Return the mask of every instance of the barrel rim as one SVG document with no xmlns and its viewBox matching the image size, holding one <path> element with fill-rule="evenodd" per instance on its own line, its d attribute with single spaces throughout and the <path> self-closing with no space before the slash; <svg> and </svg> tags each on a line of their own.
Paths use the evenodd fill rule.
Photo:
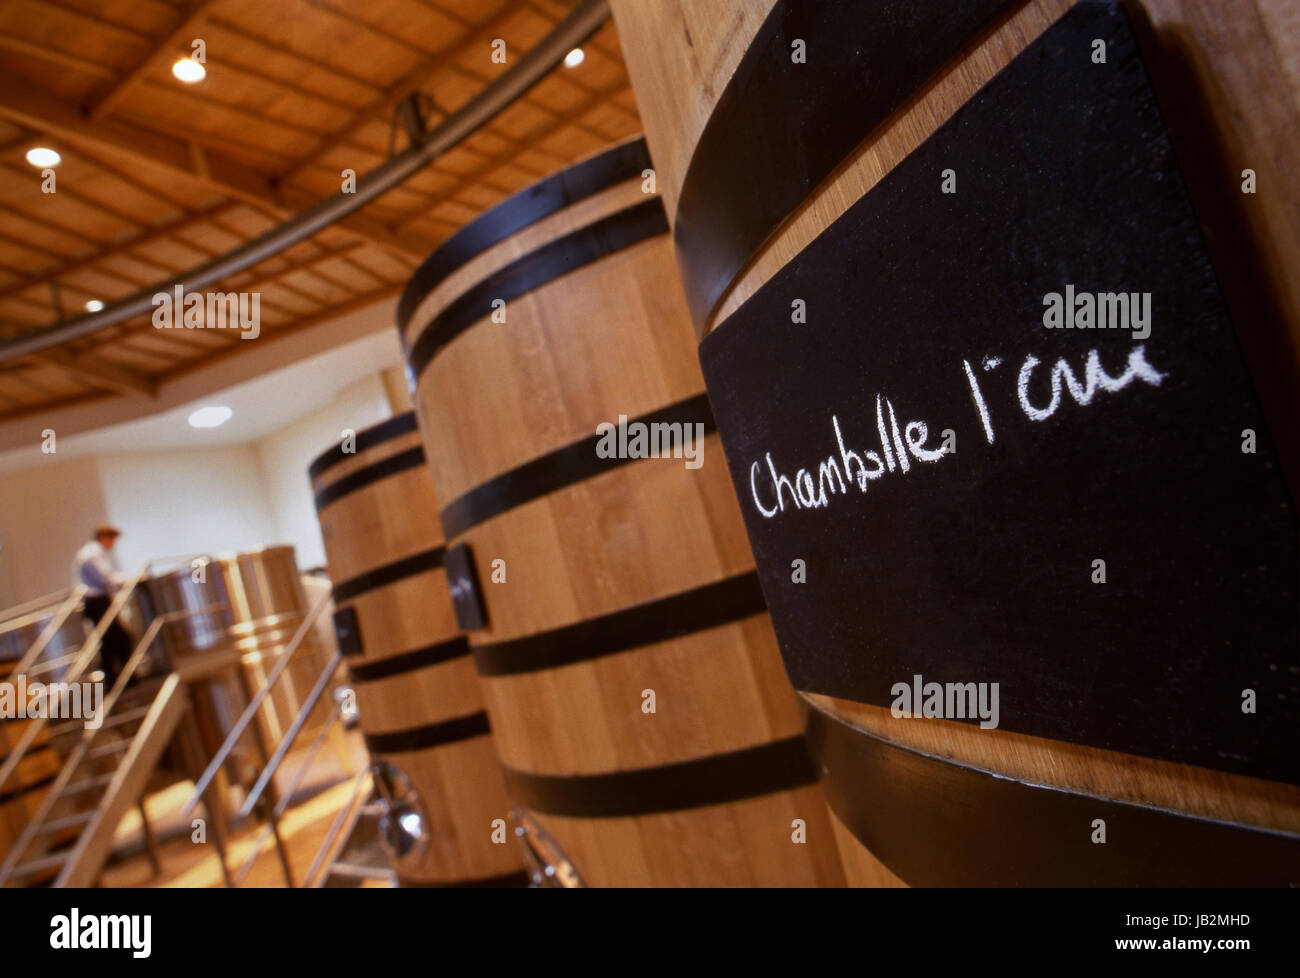
<svg viewBox="0 0 1300 978">
<path fill-rule="evenodd" d="M 491 273 L 451 301 L 427 322 L 407 348 L 407 361 L 411 374 L 417 381 L 431 361 L 456 338 L 492 313 L 495 301 L 505 302 L 524 295 L 611 255 L 669 231 L 667 216 L 661 197 L 654 195 L 549 241 Z M 403 343 L 405 339 L 404 329 L 399 327 Z"/>
<path fill-rule="evenodd" d="M 423 466 L 425 462 L 424 446 L 418 445 L 363 467 L 324 487 L 314 495 L 314 505 L 318 514 L 326 507 L 337 500 L 392 476 Z"/>
<path fill-rule="evenodd" d="M 454 271 L 497 244 L 530 226 L 582 200 L 640 174 L 650 163 L 644 136 L 634 137 L 557 172 L 523 189 L 490 208 L 456 232 L 426 258 L 412 275 L 399 300 L 396 320 L 399 333 L 403 333 L 420 302 Z"/>
<path fill-rule="evenodd" d="M 418 425 L 414 411 L 407 411 L 393 416 L 356 434 L 354 451 L 345 453 L 341 442 L 322 453 L 309 464 L 308 474 L 311 479 L 317 478 L 325 471 L 355 454 L 376 446 L 388 440 L 417 430 Z"/>
<path fill-rule="evenodd" d="M 888 741 L 810 703 L 806 733 L 830 808 L 847 830 L 905 883 L 929 886 L 1156 886 L 1289 885 L 1300 871 L 1300 835 L 1008 777 L 990 770 Z M 1094 845 L 1090 838 L 1097 818 L 1108 825 L 1107 845 Z M 946 857 L 939 869 L 930 841 L 941 836 Z M 920 831 L 919 821 L 937 819 L 948 831 Z M 1191 854 L 1215 856 L 1208 867 Z M 1015 858 L 999 860 L 997 853 L 1012 853 Z M 1171 881 L 1169 873 L 1180 873 L 1180 881 Z"/>
<path fill-rule="evenodd" d="M 903 15 L 898 4 L 861 4 L 843 0 L 834 4 L 778 3 L 772 8 L 719 96 L 691 152 L 678 196 L 673 228 L 683 286 L 697 335 L 702 339 L 724 295 L 772 235 L 883 122 L 940 71 L 945 63 L 980 34 L 1008 6 L 1009 0 L 974 0 L 952 5 L 949 0 L 916 5 L 916 11 Z M 805 63 L 792 60 L 791 45 L 797 39 L 819 54 Z M 887 52 L 904 55 L 871 60 L 872 85 L 861 84 L 864 58 Z M 851 44 L 855 55 L 838 57 L 831 53 Z M 762 158 L 755 157 L 754 147 L 763 146 Z"/>
</svg>

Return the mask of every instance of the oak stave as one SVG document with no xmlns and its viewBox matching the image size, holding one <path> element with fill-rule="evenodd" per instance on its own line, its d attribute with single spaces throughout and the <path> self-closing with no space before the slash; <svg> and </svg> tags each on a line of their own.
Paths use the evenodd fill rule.
<svg viewBox="0 0 1300 978">
<path fill-rule="evenodd" d="M 442 535 L 428 470 L 413 415 L 407 413 L 355 434 L 355 453 L 335 448 L 319 457 L 310 470 L 337 608 L 354 612 L 362 650 L 346 659 L 353 680 L 359 719 L 372 759 L 393 764 L 411 780 L 429 821 L 427 849 L 419 860 L 401 861 L 396 868 L 403 886 L 524 886 L 521 853 L 512 840 L 493 841 L 495 819 L 503 826 L 510 810 L 487 725 L 448 729 L 458 719 L 482 714 L 482 700 L 472 662 L 454 617 L 441 564 Z"/>
</svg>

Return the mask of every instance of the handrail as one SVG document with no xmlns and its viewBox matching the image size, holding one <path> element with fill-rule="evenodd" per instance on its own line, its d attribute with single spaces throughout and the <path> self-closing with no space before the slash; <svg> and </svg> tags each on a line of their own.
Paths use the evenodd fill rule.
<svg viewBox="0 0 1300 978">
<path fill-rule="evenodd" d="M 308 719 L 310 713 L 342 661 L 342 652 L 336 652 L 332 657 L 307 695 L 298 713 L 237 814 L 237 818 L 247 817 L 252 811 L 257 801 Z"/>
<path fill-rule="evenodd" d="M 336 702 L 327 721 L 322 726 L 309 748 L 284 794 L 273 808 L 270 819 L 254 841 L 249 855 L 234 876 L 234 881 L 237 886 L 246 876 L 260 856 L 267 837 L 276 829 L 276 820 L 284 814 L 306 775 L 312 762 L 340 714 L 340 705 Z M 292 888 L 294 884 L 286 862 L 284 868 L 288 885 Z"/>
<path fill-rule="evenodd" d="M 10 672 L 11 677 L 27 672 L 35 661 L 44 651 L 53 637 L 63 625 L 71 613 L 81 601 L 87 589 L 84 585 L 78 585 L 68 596 L 42 631 L 33 645 L 24 655 Z M 0 779 L 0 787 L 4 783 Z"/>
<path fill-rule="evenodd" d="M 565 55 L 597 30 L 608 16 L 606 0 L 586 0 L 497 80 L 403 152 L 391 157 L 358 180 L 353 193 L 342 192 L 324 199 L 262 235 L 183 274 L 145 288 L 92 313 L 88 313 L 0 341 L 0 363 L 39 352 L 79 338 L 152 310 L 156 293 L 196 292 L 253 266 L 314 235 L 391 190 L 482 127 L 560 64 Z"/>
<path fill-rule="evenodd" d="M 5 617 L 0 621 L 0 635 L 26 623 L 29 618 L 38 618 L 51 608 L 62 604 L 71 591 L 65 588 L 1 610 L 0 611 Z"/>
<path fill-rule="evenodd" d="M 366 765 L 354 776 L 352 789 L 346 801 L 341 805 L 304 877 L 303 884 L 304 888 L 315 888 L 323 881 L 322 872 L 333 848 L 362 792 L 370 790 L 370 768 Z"/>
<path fill-rule="evenodd" d="M 0 869 L 0 885 L 6 882 L 31 839 L 59 800 L 63 790 L 89 751 L 95 738 L 103 728 L 103 721 L 109 715 L 164 624 L 203 613 L 216 606 L 211 605 L 201 609 L 171 612 L 154 619 L 136 645 L 109 692 L 101 703 L 94 726 L 86 725 L 77 744 L 64 762 L 57 777 L 37 810 L 12 847 Z M 42 725 L 48 717 L 41 717 Z M 22 748 L 17 753 L 21 757 Z"/>
<path fill-rule="evenodd" d="M 149 574 L 147 564 L 117 591 L 108 608 L 82 647 L 81 653 L 62 681 L 70 685 L 79 681 L 82 674 L 98 652 L 104 635 L 115 620 L 141 582 Z M 48 721 L 47 716 L 31 719 L 20 739 L 0 768 L 0 790 L 14 773 L 24 756 Z"/>
<path fill-rule="evenodd" d="M 263 685 L 251 699 L 196 784 L 193 792 L 181 810 L 183 816 L 188 816 L 193 810 L 217 773 L 225 763 L 238 740 L 243 734 L 273 686 L 288 666 L 290 660 L 331 599 L 331 594 L 325 591 L 312 607 L 267 675 Z"/>
</svg>

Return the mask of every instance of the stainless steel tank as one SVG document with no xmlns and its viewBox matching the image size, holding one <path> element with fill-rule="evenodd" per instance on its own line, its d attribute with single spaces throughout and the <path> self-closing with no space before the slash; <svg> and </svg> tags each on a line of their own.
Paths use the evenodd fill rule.
<svg viewBox="0 0 1300 978">
<path fill-rule="evenodd" d="M 214 604 L 220 607 L 165 625 L 162 634 L 167 655 L 178 668 L 201 668 L 203 657 L 226 659 L 237 653 L 230 666 L 198 683 L 200 723 L 206 747 L 215 749 L 286 649 L 309 610 L 293 546 L 280 545 L 213 557 L 200 557 L 147 580 L 146 591 L 151 614 L 198 610 Z M 328 660 L 313 629 L 309 629 L 292 659 L 260 709 L 252 735 L 259 754 L 273 750 L 292 723 L 310 689 Z M 325 718 L 330 703 L 323 697 L 294 745 L 304 745 Z"/>
<path fill-rule="evenodd" d="M 60 603 L 0 620 L 0 675 L 7 674 L 31 648 L 58 611 Z M 81 614 L 74 609 L 52 636 L 38 662 L 46 662 L 71 654 L 81 647 L 87 637 Z M 52 682 L 61 679 L 70 663 L 40 674 L 41 681 Z"/>
</svg>

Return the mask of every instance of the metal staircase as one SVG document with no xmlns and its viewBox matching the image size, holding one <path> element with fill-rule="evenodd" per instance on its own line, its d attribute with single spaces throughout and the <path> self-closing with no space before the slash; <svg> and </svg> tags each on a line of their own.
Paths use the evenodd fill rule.
<svg viewBox="0 0 1300 978">
<path fill-rule="evenodd" d="M 201 802 L 211 819 L 214 805 L 225 810 L 224 789 L 218 789 L 219 773 L 244 732 L 254 733 L 262 756 L 262 769 L 232 819 L 246 827 L 250 818 L 265 822 L 242 866 L 228 866 L 223 817 L 213 821 L 213 840 L 226 886 L 238 886 L 246 879 L 269 842 L 275 842 L 287 886 L 396 885 L 396 876 L 386 863 L 372 822 L 384 807 L 369 803 L 374 788 L 368 768 L 355 774 L 347 797 L 303 879 L 297 881 L 279 827 L 310 767 L 331 733 L 348 722 L 334 688 L 341 657 L 337 649 L 323 668 L 276 745 L 264 744 L 255 724 L 258 713 L 331 600 L 327 589 L 303 619 L 203 772 L 193 719 L 190 688 L 214 670 L 238 664 L 240 654 L 233 642 L 187 660 L 170 661 L 168 674 L 152 677 L 138 675 L 162 629 L 171 622 L 212 612 L 218 605 L 154 616 L 94 717 L 48 719 L 39 715 L 26 720 L 21 737 L 0 761 L 0 793 L 31 760 L 30 753 L 52 747 L 64 760 L 35 810 L 0 863 L 0 886 L 52 885 L 80 887 L 94 885 L 112 853 L 115 831 L 132 807 L 143 809 L 143 797 L 169 743 L 188 744 L 196 775 L 193 792 L 182 808 L 186 817 Z M 77 651 L 42 657 L 54 633 L 80 604 L 81 590 L 69 593 L 35 643 L 10 673 L 71 686 L 89 676 L 104 635 L 148 575 L 148 566 L 117 591 L 107 611 Z M 332 701 L 332 707 L 282 793 L 274 780 L 316 707 Z M 151 858 L 158 872 L 157 856 L 146 818 L 144 828 Z"/>
<path fill-rule="evenodd" d="M 151 775 L 188 707 L 187 691 L 179 676 L 133 681 L 162 625 L 182 615 L 169 615 L 153 620 L 94 716 L 75 718 L 48 726 L 49 741 L 66 748 L 68 739 L 74 740 L 59 773 L 41 803 L 0 866 L 0 885 L 23 884 L 52 870 L 58 870 L 55 886 L 87 886 L 94 882 L 109 855 L 116 826 L 129 809 L 137 805 Z M 143 572 L 122 589 L 77 655 L 62 682 L 70 686 L 80 681 L 93 660 L 110 622 L 116 618 L 143 576 Z M 42 715 L 31 722 L 13 754 L 0 771 L 1 786 L 50 721 Z M 76 833 L 70 843 L 64 840 L 68 832 Z M 25 662 L 30 670 L 39 671 L 41 667 Z"/>
<path fill-rule="evenodd" d="M 139 804 L 150 777 L 188 708 L 188 691 L 180 676 L 135 679 L 137 672 L 164 623 L 211 610 L 206 608 L 157 617 L 145 632 L 94 716 L 51 721 L 45 715 L 30 720 L 14 750 L 0 767 L 0 789 L 10 779 L 43 731 L 66 758 L 39 806 L 0 865 L 0 885 L 26 885 L 55 870 L 55 886 L 87 886 L 93 884 L 111 851 L 114 831 L 127 810 Z M 76 592 L 13 673 L 38 676 L 71 662 L 60 682 L 70 687 L 82 681 L 99 650 L 104 633 L 124 608 L 145 574 L 144 569 L 118 592 L 109 608 L 78 652 L 51 661 L 37 662 L 48 636 L 81 596 Z M 53 698 L 49 699 L 45 713 L 53 712 Z"/>
</svg>

